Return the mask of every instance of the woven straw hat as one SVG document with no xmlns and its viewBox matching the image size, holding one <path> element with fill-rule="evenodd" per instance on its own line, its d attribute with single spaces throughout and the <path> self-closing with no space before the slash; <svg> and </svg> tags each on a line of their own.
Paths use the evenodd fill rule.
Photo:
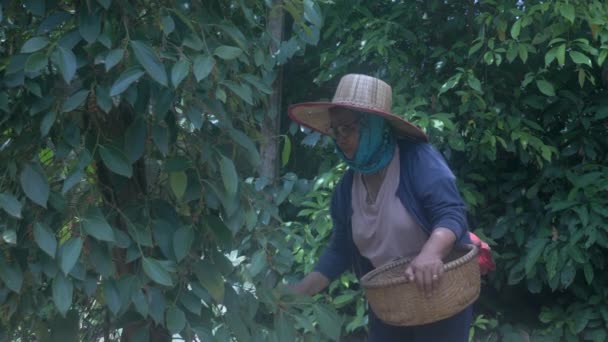
<svg viewBox="0 0 608 342">
<path fill-rule="evenodd" d="M 392 89 L 388 84 L 374 77 L 358 74 L 347 74 L 341 78 L 332 102 L 308 102 L 291 105 L 288 110 L 290 118 L 300 124 L 329 136 L 330 120 L 329 109 L 338 106 L 381 116 L 393 127 L 397 136 L 406 137 L 418 141 L 428 141 L 427 135 L 416 126 L 391 112 L 392 102 Z"/>
</svg>

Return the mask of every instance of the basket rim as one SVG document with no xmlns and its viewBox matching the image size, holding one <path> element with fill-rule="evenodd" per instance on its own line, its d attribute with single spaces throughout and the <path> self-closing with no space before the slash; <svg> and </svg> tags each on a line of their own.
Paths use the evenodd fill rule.
<svg viewBox="0 0 608 342">
<path fill-rule="evenodd" d="M 414 259 L 412 258 L 400 258 L 392 262 L 388 263 L 373 270 L 364 275 L 361 279 L 361 283 L 364 288 L 378 288 L 392 285 L 405 284 L 410 282 L 408 278 L 404 275 L 380 282 L 374 282 L 373 278 L 379 274 L 386 271 L 409 263 Z M 446 272 L 459 267 L 470 261 L 477 256 L 479 249 L 475 244 L 466 244 L 455 247 L 457 249 L 469 250 L 466 254 L 461 257 L 447 263 L 443 267 L 444 272 Z"/>
</svg>

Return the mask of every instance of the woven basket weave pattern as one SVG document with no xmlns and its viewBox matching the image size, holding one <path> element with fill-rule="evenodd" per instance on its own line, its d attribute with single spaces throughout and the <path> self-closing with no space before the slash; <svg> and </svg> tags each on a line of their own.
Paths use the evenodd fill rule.
<svg viewBox="0 0 608 342">
<path fill-rule="evenodd" d="M 369 273 L 362 278 L 362 284 L 365 290 L 368 301 L 375 314 L 386 323 L 399 326 L 409 326 L 420 325 L 435 322 L 453 316 L 471 304 L 478 298 L 480 290 L 480 274 L 477 259 L 477 249 L 474 245 L 467 251 L 456 252 L 447 258 L 451 262 L 445 263 L 443 276 L 434 296 L 427 298 L 418 289 L 415 283 L 410 283 L 405 277 L 404 272 L 409 260 L 401 260 L 381 267 Z"/>
</svg>

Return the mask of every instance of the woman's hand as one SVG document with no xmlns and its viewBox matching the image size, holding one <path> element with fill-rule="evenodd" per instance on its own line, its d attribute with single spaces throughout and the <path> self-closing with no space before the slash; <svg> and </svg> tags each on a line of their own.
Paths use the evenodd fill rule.
<svg viewBox="0 0 608 342">
<path fill-rule="evenodd" d="M 286 288 L 297 294 L 302 295 L 308 296 L 312 296 L 316 294 L 326 288 L 329 284 L 329 279 L 319 272 L 313 271 L 307 275 L 299 282 L 292 284 L 286 284 Z"/>
<path fill-rule="evenodd" d="M 432 296 L 439 285 L 443 272 L 443 263 L 440 255 L 432 253 L 421 253 L 413 259 L 408 265 L 405 271 L 406 275 L 411 282 L 415 282 L 419 290 L 424 293 L 426 297 Z"/>
<path fill-rule="evenodd" d="M 456 237 L 452 231 L 446 228 L 439 227 L 434 230 L 418 255 L 412 261 L 405 270 L 406 275 L 411 282 L 416 282 L 418 289 L 423 292 L 429 298 L 438 287 L 443 273 L 443 263 L 442 259 L 448 255 L 455 243 Z"/>
</svg>

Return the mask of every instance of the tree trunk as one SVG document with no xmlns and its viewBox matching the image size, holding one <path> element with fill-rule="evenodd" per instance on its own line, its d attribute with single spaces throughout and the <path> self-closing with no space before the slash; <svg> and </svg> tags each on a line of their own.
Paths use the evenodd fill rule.
<svg viewBox="0 0 608 342">
<path fill-rule="evenodd" d="M 271 95 L 268 110 L 266 114 L 261 128 L 262 138 L 260 150 L 262 161 L 259 170 L 260 176 L 268 179 L 271 183 L 275 182 L 278 176 L 279 168 L 279 149 L 280 141 L 279 137 L 280 123 L 280 117 L 282 94 L 282 77 L 283 69 L 281 65 L 277 69 L 277 75 L 272 87 L 273 91 Z M 283 37 L 284 25 L 284 12 L 281 6 L 284 0 L 272 0 L 272 7 L 269 12 L 267 23 L 267 28 L 272 38 L 271 53 L 273 54 L 278 50 Z"/>
</svg>

